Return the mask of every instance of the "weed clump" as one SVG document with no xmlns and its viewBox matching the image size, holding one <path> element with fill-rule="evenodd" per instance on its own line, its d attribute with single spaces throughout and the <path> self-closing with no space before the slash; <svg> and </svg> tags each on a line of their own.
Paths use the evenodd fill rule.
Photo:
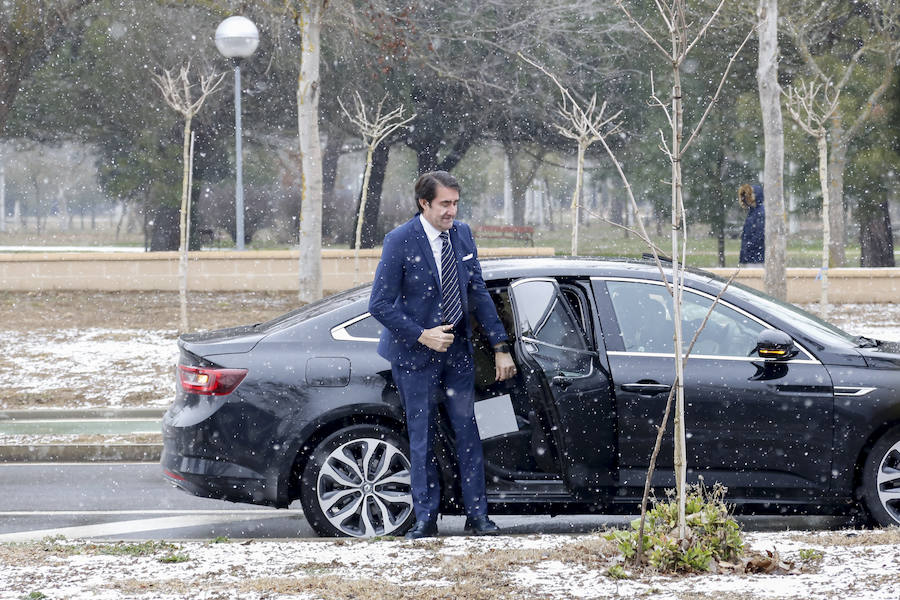
<svg viewBox="0 0 900 600">
<path fill-rule="evenodd" d="M 701 485 L 690 486 L 685 497 L 686 533 L 684 538 L 678 538 L 678 503 L 672 492 L 668 492 L 666 501 L 652 500 L 652 507 L 647 511 L 643 544 L 643 562 L 661 572 L 697 572 L 716 571 L 718 562 L 734 562 L 744 553 L 744 543 L 740 526 L 734 519 L 729 508 L 724 501 L 725 487 L 717 484 L 710 490 Z M 631 522 L 631 529 L 611 531 L 605 537 L 615 542 L 626 560 L 633 560 L 637 555 L 640 519 Z"/>
</svg>

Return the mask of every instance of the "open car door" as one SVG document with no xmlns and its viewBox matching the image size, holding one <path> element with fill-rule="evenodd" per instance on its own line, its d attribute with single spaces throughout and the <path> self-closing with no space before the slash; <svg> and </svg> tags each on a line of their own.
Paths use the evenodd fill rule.
<svg viewBox="0 0 900 600">
<path fill-rule="evenodd" d="M 609 374 L 604 368 L 588 337 L 556 280 L 551 278 L 528 278 L 515 281 L 510 285 L 510 296 L 515 318 L 517 355 L 523 365 L 522 373 L 528 392 L 549 424 L 560 459 L 564 481 L 572 494 L 582 500 L 600 501 L 610 493 L 617 480 L 616 418 Z"/>
</svg>

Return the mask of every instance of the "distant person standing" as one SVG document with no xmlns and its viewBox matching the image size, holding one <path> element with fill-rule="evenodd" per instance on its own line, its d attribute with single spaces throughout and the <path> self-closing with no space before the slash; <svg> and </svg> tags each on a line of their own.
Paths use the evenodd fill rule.
<svg viewBox="0 0 900 600">
<path fill-rule="evenodd" d="M 765 255 L 765 216 L 763 187 L 759 184 L 742 184 L 739 189 L 739 200 L 742 208 L 748 210 L 742 232 L 739 262 L 743 264 L 757 264 L 764 263 Z"/>
</svg>

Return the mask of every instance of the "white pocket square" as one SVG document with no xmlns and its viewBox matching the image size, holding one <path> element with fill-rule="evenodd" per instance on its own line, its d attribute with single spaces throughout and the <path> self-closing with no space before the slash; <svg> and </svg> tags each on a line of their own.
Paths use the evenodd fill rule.
<svg viewBox="0 0 900 600">
<path fill-rule="evenodd" d="M 462 258 L 463 261 L 466 261 L 472 259 L 474 255 L 475 254 L 471 253 Z"/>
</svg>

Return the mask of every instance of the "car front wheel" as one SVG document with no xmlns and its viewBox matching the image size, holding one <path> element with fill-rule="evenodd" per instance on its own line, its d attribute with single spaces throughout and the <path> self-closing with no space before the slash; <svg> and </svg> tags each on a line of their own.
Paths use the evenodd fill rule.
<svg viewBox="0 0 900 600">
<path fill-rule="evenodd" d="M 869 513 L 875 522 L 882 526 L 900 526 L 900 426 L 896 426 L 883 435 L 873 446 L 868 456 L 864 469 L 862 483 L 862 499 Z"/>
<path fill-rule="evenodd" d="M 325 438 L 315 449 L 302 474 L 300 498 L 307 521 L 319 535 L 333 537 L 366 537 L 400 535 L 407 530 L 414 520 L 411 492 L 407 443 L 391 429 L 375 425 L 355 425 L 340 430 Z"/>
</svg>

